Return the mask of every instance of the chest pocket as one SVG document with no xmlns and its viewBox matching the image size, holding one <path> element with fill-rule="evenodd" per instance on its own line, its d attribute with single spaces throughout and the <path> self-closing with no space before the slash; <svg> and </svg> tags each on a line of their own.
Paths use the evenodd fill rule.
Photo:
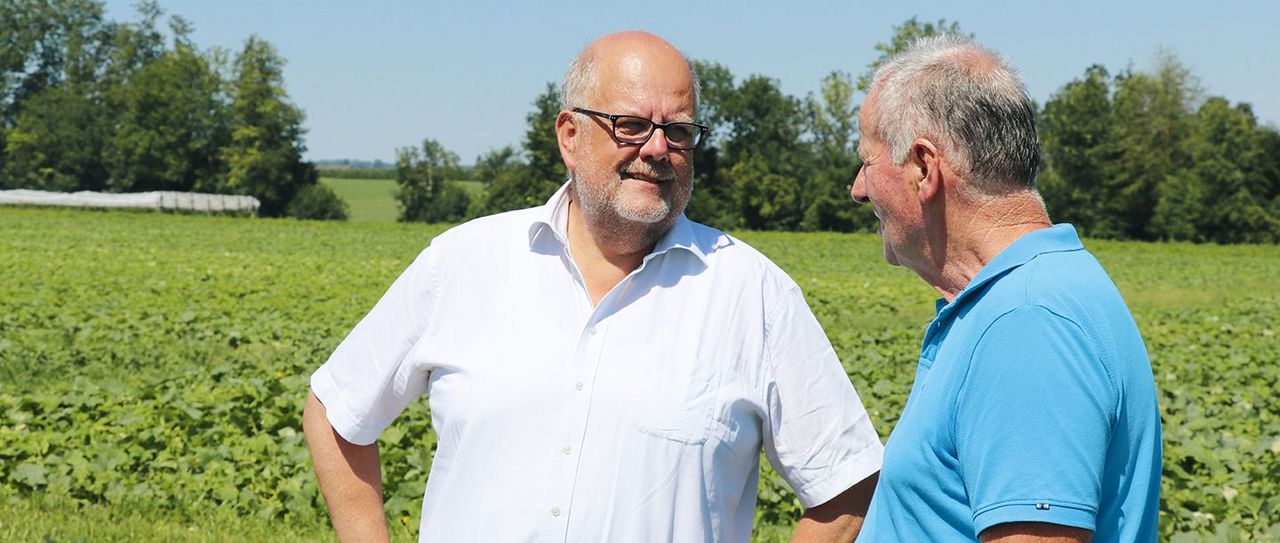
<svg viewBox="0 0 1280 543">
<path fill-rule="evenodd" d="M 711 432 L 719 389 L 720 369 L 710 362 L 690 357 L 654 357 L 631 364 L 626 375 L 628 393 L 627 409 L 628 419 L 634 429 L 654 437 L 690 445 L 699 445 L 706 441 Z"/>
</svg>

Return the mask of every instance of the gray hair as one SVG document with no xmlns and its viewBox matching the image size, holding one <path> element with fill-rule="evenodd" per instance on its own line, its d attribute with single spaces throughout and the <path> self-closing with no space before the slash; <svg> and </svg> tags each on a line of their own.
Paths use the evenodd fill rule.
<svg viewBox="0 0 1280 543">
<path fill-rule="evenodd" d="M 575 107 L 582 107 L 589 108 L 593 105 L 585 103 L 589 90 L 596 88 L 598 84 L 597 69 L 597 56 L 594 51 L 587 49 L 571 62 L 564 76 L 560 91 L 561 109 L 570 110 Z M 700 100 L 700 84 L 696 73 L 693 69 L 693 64 L 682 52 L 681 54 L 690 70 L 690 75 L 693 82 L 694 100 L 694 110 L 696 113 Z"/>
<path fill-rule="evenodd" d="M 1040 149 L 1035 127 L 1035 113 L 1028 94 L 1015 69 L 1009 66 L 999 54 L 963 37 L 942 35 L 918 39 L 876 71 L 873 88 L 879 87 L 875 116 L 877 135 L 885 144 L 895 165 L 905 163 L 915 138 L 928 137 L 948 153 L 979 195 L 995 196 L 1022 190 L 1033 190 L 1040 163 Z"/>
</svg>

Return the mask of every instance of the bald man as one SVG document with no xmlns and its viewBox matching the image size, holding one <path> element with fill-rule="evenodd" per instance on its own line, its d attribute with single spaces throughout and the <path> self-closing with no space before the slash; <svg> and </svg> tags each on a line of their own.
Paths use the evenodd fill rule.
<svg viewBox="0 0 1280 543">
<path fill-rule="evenodd" d="M 438 439 L 423 506 L 420 537 L 426 541 L 747 542 L 753 525 L 760 451 L 795 490 L 807 510 L 794 532 L 796 541 L 852 541 L 872 497 L 883 448 L 837 357 L 792 279 L 758 252 L 720 231 L 691 222 L 682 214 L 692 191 L 692 156 L 708 128 L 696 123 L 697 87 L 687 60 L 672 45 L 649 33 L 625 32 L 601 38 L 589 45 L 567 70 L 555 131 L 570 180 L 543 206 L 477 219 L 438 235 L 312 377 L 304 424 L 318 479 L 340 540 L 386 541 L 376 437 L 413 399 L 427 394 Z"/>
</svg>

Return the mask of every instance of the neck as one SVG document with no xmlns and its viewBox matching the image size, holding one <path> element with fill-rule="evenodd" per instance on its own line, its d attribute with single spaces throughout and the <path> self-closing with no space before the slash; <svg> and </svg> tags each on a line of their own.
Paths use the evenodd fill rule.
<svg viewBox="0 0 1280 543">
<path fill-rule="evenodd" d="M 670 227 L 673 221 L 669 220 L 651 224 L 589 216 L 578 203 L 575 193 L 570 192 L 567 222 L 567 234 L 571 256 L 582 275 L 593 303 L 596 303 L 625 277 L 639 267 L 645 257 L 652 252 L 658 240 Z"/>
<path fill-rule="evenodd" d="M 930 252 L 935 266 L 928 266 L 932 273 L 922 275 L 950 303 L 987 264 L 1021 237 L 1029 233 L 1052 225 L 1037 194 L 1030 191 L 1021 191 L 1015 194 L 978 201 L 954 198 L 960 204 L 952 207 L 961 208 L 951 212 L 943 211 L 944 221 L 932 221 L 939 226 L 936 235 L 931 234 L 931 245 L 938 248 Z"/>
</svg>

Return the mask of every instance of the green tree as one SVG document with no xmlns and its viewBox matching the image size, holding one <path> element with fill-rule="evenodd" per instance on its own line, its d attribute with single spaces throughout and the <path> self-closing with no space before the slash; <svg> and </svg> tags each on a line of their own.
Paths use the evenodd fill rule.
<svg viewBox="0 0 1280 543">
<path fill-rule="evenodd" d="M 805 230 L 851 231 L 868 228 L 875 224 L 875 216 L 868 206 L 853 205 L 847 187 L 854 179 L 860 166 L 856 153 L 857 121 L 857 108 L 853 100 L 854 86 L 849 75 L 836 71 L 823 80 L 817 96 L 810 94 L 805 103 L 815 156 L 813 174 L 809 181 L 804 216 L 800 227 Z"/>
<path fill-rule="evenodd" d="M 560 157 L 555 130 L 555 121 L 560 109 L 558 92 L 555 83 L 548 83 L 545 91 L 534 100 L 534 109 L 526 116 L 527 126 L 523 146 L 527 162 L 525 167 L 520 169 L 520 175 L 503 175 L 489 181 L 484 208 L 486 213 L 496 213 L 509 210 L 525 208 L 543 204 L 567 180 L 567 172 Z"/>
<path fill-rule="evenodd" d="M 287 215 L 294 218 L 310 220 L 347 220 L 349 210 L 347 205 L 329 186 L 319 183 L 303 186 L 288 205 Z"/>
<path fill-rule="evenodd" d="M 728 135 L 723 143 L 723 162 L 720 167 L 738 205 L 737 214 L 741 219 L 740 226 L 759 229 L 795 229 L 800 226 L 806 206 L 806 188 L 800 181 L 811 179 L 813 159 L 811 147 L 800 139 L 806 127 L 801 101 L 782 92 L 776 80 L 756 75 L 744 80 L 725 104 L 724 115 L 728 125 Z M 769 188 L 749 186 L 749 179 L 769 183 Z M 783 199 L 768 203 L 769 194 Z M 795 187 L 783 188 L 780 183 L 790 183 Z"/>
<path fill-rule="evenodd" d="M 302 154 L 305 149 L 303 142 L 302 111 L 289 102 L 283 79 L 283 60 L 269 43 L 257 37 L 250 37 L 235 59 L 231 96 L 230 117 L 231 134 L 230 143 L 223 149 L 219 157 L 227 163 L 227 185 L 231 191 L 254 196 L 261 201 L 260 214 L 267 216 L 283 216 L 289 202 L 301 187 L 317 182 L 314 165 L 303 161 Z"/>
<path fill-rule="evenodd" d="M 1106 191 L 1113 188 L 1105 179 L 1107 163 L 1111 160 L 1114 149 L 1110 139 L 1112 133 L 1111 78 L 1104 67 L 1095 64 L 1086 70 L 1084 76 L 1063 86 L 1046 102 L 1039 115 L 1039 133 L 1044 151 L 1045 167 L 1039 178 L 1038 185 L 1051 215 L 1056 222 L 1070 222 L 1089 236 L 1118 237 L 1126 230 L 1119 216 L 1104 212 L 1106 205 L 1118 195 Z"/>
<path fill-rule="evenodd" d="M 13 126 L 25 100 L 40 94 L 47 89 L 65 84 L 80 85 L 92 83 L 103 61 L 114 27 L 104 20 L 102 3 L 91 0 L 7 0 L 0 3 L 0 72 L 0 125 Z M 152 5 L 144 3 L 139 6 L 140 10 Z"/>
<path fill-rule="evenodd" d="M 760 230 L 796 230 L 803 214 L 802 189 L 797 179 L 773 172 L 761 155 L 750 155 L 745 159 L 739 161 L 725 173 L 726 180 L 732 184 L 742 216 L 743 227 Z"/>
<path fill-rule="evenodd" d="M 94 154 L 101 150 L 101 141 L 88 138 L 101 136 L 103 127 L 97 122 L 104 118 L 93 89 L 94 77 L 104 63 L 113 26 L 105 21 L 101 3 L 89 0 L 8 0 L 0 3 L 0 172 L 8 172 L 2 185 L 70 189 L 98 187 L 101 183 L 100 160 Z M 34 111 L 24 119 L 22 114 L 31 100 L 38 100 Z M 66 119 L 55 119 L 60 113 L 53 103 L 65 108 Z M 75 123 L 81 123 L 82 133 L 73 134 L 63 129 L 74 130 Z M 68 147 L 72 141 L 81 146 L 78 150 Z M 17 156 L 8 156 L 10 147 Z"/>
<path fill-rule="evenodd" d="M 1280 239 L 1280 219 L 1271 205 L 1275 198 L 1274 184 L 1267 174 L 1268 167 L 1278 159 L 1266 154 L 1265 137 L 1248 105 L 1242 104 L 1233 107 L 1225 98 L 1211 97 L 1203 104 L 1195 115 L 1195 126 L 1188 143 L 1192 167 L 1172 173 L 1159 186 L 1151 227 L 1159 237 L 1194 241 L 1237 242 L 1274 242 Z"/>
<path fill-rule="evenodd" d="M 459 160 L 458 156 L 433 139 L 425 139 L 421 151 L 415 148 L 406 148 L 397 150 L 397 180 L 398 188 L 396 195 L 401 210 L 399 220 L 403 222 L 451 222 L 461 220 L 468 210 L 469 198 L 464 190 L 448 182 L 446 175 L 451 171 L 457 171 Z"/>
<path fill-rule="evenodd" d="M 1158 184 L 1179 174 L 1191 165 L 1186 141 L 1192 130 L 1193 114 L 1201 95 L 1198 81 L 1172 53 L 1161 51 L 1157 54 L 1155 70 L 1151 73 L 1129 73 L 1118 77 L 1112 103 L 1114 116 L 1110 135 L 1114 156 L 1107 164 L 1105 178 L 1108 185 L 1102 191 L 1111 197 L 1099 211 L 1118 218 L 1124 225 L 1118 237 L 1134 239 L 1152 239 L 1158 236 L 1151 223 L 1160 190 Z"/>
<path fill-rule="evenodd" d="M 102 107 L 88 98 L 66 89 L 52 87 L 26 100 L 16 126 L 8 133 L 5 149 L 7 159 L 3 169 L 4 185 L 11 188 L 30 188 L 55 191 L 93 190 L 101 188 L 100 181 L 106 177 L 102 159 L 102 145 L 106 138 L 104 134 L 109 130 L 109 121 Z"/>
<path fill-rule="evenodd" d="M 515 147 L 508 145 L 497 149 L 493 149 L 477 157 L 475 165 L 472 170 L 473 177 L 484 185 L 485 191 L 481 197 L 473 198 L 470 207 L 467 212 L 467 217 L 476 217 L 489 213 L 490 198 L 489 194 L 493 191 L 517 186 L 525 177 L 526 165 Z"/>
<path fill-rule="evenodd" d="M 121 111 L 116 115 L 117 127 L 106 148 L 106 158 L 110 171 L 109 188 L 120 191 L 170 190 L 183 191 L 220 192 L 224 167 L 219 151 L 229 143 L 228 111 L 223 81 L 213 62 L 184 41 L 178 41 L 174 48 L 141 69 L 117 90 L 115 97 Z"/>
<path fill-rule="evenodd" d="M 473 171 L 473 175 L 478 182 L 489 183 L 504 171 L 520 167 L 522 164 L 519 159 L 518 153 L 514 147 L 508 145 L 497 149 L 493 149 L 477 157 Z"/>
<path fill-rule="evenodd" d="M 716 227 L 725 229 L 738 227 L 741 223 L 731 186 L 721 173 L 721 144 L 728 131 L 725 107 L 735 91 L 734 77 L 727 68 L 715 62 L 695 60 L 690 63 L 700 86 L 700 97 L 697 115 L 698 122 L 709 126 L 710 130 L 699 148 L 693 151 L 694 191 L 685 213 L 693 220 Z"/>
<path fill-rule="evenodd" d="M 556 119 L 560 109 L 560 101 L 556 84 L 548 83 L 545 91 L 534 100 L 534 110 L 526 118 L 528 125 L 524 140 L 524 148 L 528 161 L 528 173 L 530 177 L 530 185 L 527 197 L 533 199 L 527 205 L 539 205 L 552 195 L 567 178 L 567 172 L 560 155 L 555 127 Z"/>
</svg>

